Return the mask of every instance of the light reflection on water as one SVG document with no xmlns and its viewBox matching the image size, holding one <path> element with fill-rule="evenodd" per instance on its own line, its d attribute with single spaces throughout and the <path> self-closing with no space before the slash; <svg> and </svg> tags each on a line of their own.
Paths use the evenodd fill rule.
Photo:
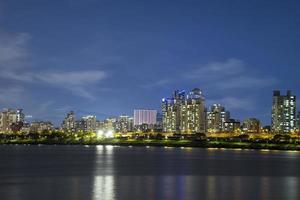
<svg viewBox="0 0 300 200">
<path fill-rule="evenodd" d="M 131 199 L 146 200 L 158 199 L 171 200 L 206 199 L 210 200 L 219 199 L 288 199 L 295 200 L 300 199 L 300 152 L 241 150 L 180 148 L 144 147 L 86 146 L 20 146 L 0 146 L 0 200 L 20 199 L 24 200 L 39 199 L 73 199 L 77 200 L 120 199 Z"/>
</svg>

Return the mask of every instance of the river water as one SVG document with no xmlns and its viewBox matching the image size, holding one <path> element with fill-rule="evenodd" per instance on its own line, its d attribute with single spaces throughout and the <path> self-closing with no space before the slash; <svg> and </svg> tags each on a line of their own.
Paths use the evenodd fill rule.
<svg viewBox="0 0 300 200">
<path fill-rule="evenodd" d="M 172 200 L 206 199 L 210 200 L 217 199 L 271 199 L 300 200 L 300 152 L 286 151 L 212 149 L 190 148 L 140 147 L 98 146 L 65 146 L 5 145 L 0 147 L 0 200 L 32 200 L 36 199 L 55 200 L 91 200 L 100 199 L 151 200 L 155 199 Z"/>
</svg>

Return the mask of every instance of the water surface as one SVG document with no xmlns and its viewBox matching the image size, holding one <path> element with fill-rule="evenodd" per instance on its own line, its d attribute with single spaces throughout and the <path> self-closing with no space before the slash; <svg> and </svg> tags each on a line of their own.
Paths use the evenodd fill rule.
<svg viewBox="0 0 300 200">
<path fill-rule="evenodd" d="M 0 146 L 0 199 L 32 200 L 37 199 L 65 200 L 124 199 L 150 200 L 155 199 L 173 200 L 200 199 L 292 199 L 300 199 L 300 152 L 286 151 L 244 150 L 234 150 L 187 148 L 140 147 L 92 146 L 33 146 Z"/>
</svg>

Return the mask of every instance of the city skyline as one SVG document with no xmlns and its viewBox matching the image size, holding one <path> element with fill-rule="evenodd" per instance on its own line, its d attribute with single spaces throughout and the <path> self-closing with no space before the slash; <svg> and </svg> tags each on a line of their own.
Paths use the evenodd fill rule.
<svg viewBox="0 0 300 200">
<path fill-rule="evenodd" d="M 205 104 L 205 97 L 199 88 L 195 88 L 189 91 L 183 90 L 174 90 L 170 97 L 161 98 L 161 108 L 157 110 L 150 108 L 135 108 L 131 114 L 120 114 L 102 119 L 90 113 L 83 115 L 79 115 L 73 110 L 67 112 L 62 120 L 57 125 L 48 119 L 30 120 L 31 117 L 27 117 L 23 112 L 23 108 L 2 108 L 0 115 L 0 130 L 5 131 L 9 131 L 20 122 L 21 128 L 25 122 L 29 124 L 39 123 L 46 124 L 50 123 L 51 129 L 55 127 L 67 131 L 75 132 L 79 130 L 90 131 L 96 131 L 108 121 L 111 127 L 116 123 L 120 123 L 116 129 L 121 131 L 125 127 L 126 132 L 133 130 L 134 127 L 138 129 L 149 130 L 155 127 L 164 132 L 183 133 L 216 133 L 229 130 L 236 132 L 232 128 L 239 124 L 249 124 L 245 130 L 253 130 L 253 123 L 256 131 L 266 126 L 275 133 L 289 133 L 293 131 L 299 130 L 300 124 L 300 110 L 297 110 L 297 98 L 291 90 L 287 90 L 285 95 L 279 90 L 274 90 L 273 93 L 270 118 L 271 124 L 263 124 L 261 120 L 255 116 L 248 116 L 243 119 L 232 117 L 230 111 L 224 105 L 217 103 L 209 105 Z M 11 116 L 8 115 L 1 120 L 2 113 L 11 113 Z"/>
<path fill-rule="evenodd" d="M 175 89 L 200 88 L 206 97 L 206 105 L 219 103 L 231 112 L 232 118 L 243 119 L 250 117 L 256 117 L 266 125 L 271 123 L 270 117 L 272 104 L 271 95 L 273 90 L 292 90 L 296 97 L 300 95 L 297 87 L 300 83 L 298 78 L 300 62 L 297 53 L 300 49 L 299 30 L 299 3 L 294 1 L 250 2 L 215 3 L 191 1 L 187 2 L 155 1 L 148 2 L 132 1 L 131 4 L 105 1 L 45 1 L 37 2 L 33 0 L 23 2 L 11 1 L 0 1 L 0 18 L 2 26 L 0 30 L 0 108 L 24 108 L 27 114 L 38 120 L 49 120 L 58 125 L 68 111 L 73 110 L 80 115 L 94 114 L 101 119 L 122 114 L 131 114 L 134 108 L 142 107 L 160 110 L 160 99 Z"/>
</svg>

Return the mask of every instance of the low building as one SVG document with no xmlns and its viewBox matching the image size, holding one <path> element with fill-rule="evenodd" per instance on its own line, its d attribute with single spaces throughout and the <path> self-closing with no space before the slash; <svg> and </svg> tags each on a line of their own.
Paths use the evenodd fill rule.
<svg viewBox="0 0 300 200">
<path fill-rule="evenodd" d="M 255 118 L 248 118 L 243 121 L 242 129 L 243 133 L 247 133 L 245 134 L 252 133 L 260 133 L 261 127 L 261 125 L 260 120 L 259 120 Z"/>
<path fill-rule="evenodd" d="M 49 131 L 53 131 L 54 129 L 54 128 L 53 124 L 49 121 L 34 121 L 36 122 L 32 122 L 30 126 L 30 132 L 38 132 Z"/>
<path fill-rule="evenodd" d="M 224 122 L 224 132 L 229 133 L 239 133 L 240 131 L 241 125 L 240 121 L 233 119 L 229 119 L 228 121 Z"/>
</svg>

